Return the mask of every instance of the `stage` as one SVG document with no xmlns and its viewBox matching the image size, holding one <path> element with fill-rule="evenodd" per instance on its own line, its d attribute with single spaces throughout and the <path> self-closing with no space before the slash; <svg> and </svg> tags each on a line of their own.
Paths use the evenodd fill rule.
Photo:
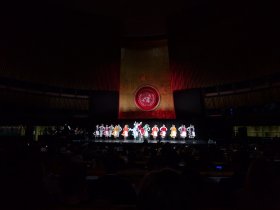
<svg viewBox="0 0 280 210">
<path fill-rule="evenodd" d="M 155 144 L 159 143 L 159 140 L 139 140 L 129 139 L 125 140 L 121 139 L 120 140 L 112 139 L 87 139 L 89 140 L 81 139 L 76 139 L 72 141 L 75 142 L 83 142 L 102 143 L 112 143 L 112 144 L 116 143 L 137 144 L 142 144 L 146 142 L 146 143 L 151 144 Z M 189 140 L 175 140 L 168 139 L 164 140 L 161 140 L 160 143 L 180 144 L 207 144 L 207 141 L 203 140 L 191 139 L 193 140 L 187 139 Z"/>
</svg>

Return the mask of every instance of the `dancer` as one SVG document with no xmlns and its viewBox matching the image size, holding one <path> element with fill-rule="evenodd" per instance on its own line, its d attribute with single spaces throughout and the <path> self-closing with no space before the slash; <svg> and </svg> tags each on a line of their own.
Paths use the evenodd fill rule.
<svg viewBox="0 0 280 210">
<path fill-rule="evenodd" d="M 119 124 L 115 126 L 113 131 L 113 135 L 115 139 L 118 139 L 119 137 L 119 135 L 122 130 L 121 126 Z"/>
<path fill-rule="evenodd" d="M 99 130 L 99 125 L 96 125 L 96 129 L 94 133 L 93 134 L 95 137 L 95 139 L 98 139 L 100 135 Z"/>
<path fill-rule="evenodd" d="M 110 139 L 113 134 L 114 127 L 112 123 L 109 127 L 109 137 Z"/>
<path fill-rule="evenodd" d="M 178 131 L 180 132 L 180 136 L 184 141 L 187 135 L 187 130 L 185 126 L 186 125 L 181 125 L 178 129 Z"/>
<path fill-rule="evenodd" d="M 174 141 L 177 135 L 177 129 L 174 124 L 173 124 L 171 128 L 170 129 L 171 131 L 170 136 Z"/>
<path fill-rule="evenodd" d="M 109 135 L 109 127 L 110 126 L 106 125 L 104 131 L 105 140 L 106 139 L 108 139 Z"/>
<path fill-rule="evenodd" d="M 156 140 L 156 137 L 157 139 L 159 129 L 157 125 L 153 125 L 155 126 L 152 128 L 152 134 L 150 135 L 152 135 L 154 140 Z"/>
<path fill-rule="evenodd" d="M 138 125 L 140 124 L 135 121 L 134 123 L 134 127 L 131 129 L 128 130 L 133 132 L 133 135 L 132 133 L 133 136 L 135 141 L 137 139 L 138 135 Z"/>
<path fill-rule="evenodd" d="M 76 136 L 80 134 L 80 130 L 77 126 L 74 131 L 74 135 Z"/>
<path fill-rule="evenodd" d="M 190 124 L 190 125 L 188 128 L 187 126 L 188 138 L 192 139 L 195 138 L 195 130 L 194 125 Z"/>
<path fill-rule="evenodd" d="M 160 135 L 163 141 L 164 138 L 165 140 L 167 130 L 166 126 L 164 124 L 160 127 L 159 131 L 160 129 Z"/>
<path fill-rule="evenodd" d="M 128 125 L 125 125 L 123 129 L 122 135 L 124 138 L 124 140 L 126 140 L 128 136 L 128 133 L 129 129 Z"/>
<path fill-rule="evenodd" d="M 104 132 L 105 129 L 104 124 L 101 124 L 101 126 L 99 126 L 99 135 L 100 139 L 102 139 Z"/>
<path fill-rule="evenodd" d="M 149 138 L 149 134 L 150 128 L 148 124 L 145 124 L 144 128 L 143 126 L 144 132 L 144 138 L 147 139 Z"/>
<path fill-rule="evenodd" d="M 141 121 L 138 125 L 139 139 L 139 140 L 143 141 L 145 132 L 145 130 L 142 126 L 142 122 Z"/>
</svg>

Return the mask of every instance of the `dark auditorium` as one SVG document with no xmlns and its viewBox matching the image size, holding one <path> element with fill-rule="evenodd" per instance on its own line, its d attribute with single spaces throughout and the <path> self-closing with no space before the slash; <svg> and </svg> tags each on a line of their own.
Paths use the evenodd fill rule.
<svg viewBox="0 0 280 210">
<path fill-rule="evenodd" d="M 117 1 L 109 0 L 40 0 L 5 0 L 0 3 L 1 32 L 0 37 L 0 209 L 7 210 L 247 210 L 280 210 L 280 38 L 279 23 L 280 15 L 277 3 L 273 1 L 171 0 L 162 1 L 158 0 Z"/>
</svg>

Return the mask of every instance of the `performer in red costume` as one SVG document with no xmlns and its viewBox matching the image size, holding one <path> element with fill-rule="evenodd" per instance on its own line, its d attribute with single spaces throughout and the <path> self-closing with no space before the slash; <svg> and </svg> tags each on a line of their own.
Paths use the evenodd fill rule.
<svg viewBox="0 0 280 210">
<path fill-rule="evenodd" d="M 151 135 L 152 135 L 154 140 L 156 140 L 156 137 L 157 139 L 159 129 L 157 125 L 154 125 L 154 128 L 153 126 L 152 131 Z"/>
<path fill-rule="evenodd" d="M 129 129 L 128 125 L 125 125 L 123 129 L 122 135 L 123 135 L 125 141 L 127 139 L 128 135 Z"/>
<path fill-rule="evenodd" d="M 167 129 L 165 125 L 163 124 L 160 128 L 160 135 L 163 140 L 166 136 L 167 130 Z"/>
</svg>

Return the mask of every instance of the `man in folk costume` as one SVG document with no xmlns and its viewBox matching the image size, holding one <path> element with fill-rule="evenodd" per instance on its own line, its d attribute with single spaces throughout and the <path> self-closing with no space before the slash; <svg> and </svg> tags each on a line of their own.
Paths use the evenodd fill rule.
<svg viewBox="0 0 280 210">
<path fill-rule="evenodd" d="M 128 136 L 128 133 L 129 129 L 128 125 L 125 125 L 123 129 L 122 135 L 124 138 L 124 140 L 126 140 Z"/>
<path fill-rule="evenodd" d="M 189 127 L 187 127 L 188 137 L 191 139 L 195 138 L 195 129 L 193 125 L 191 123 Z"/>
<path fill-rule="evenodd" d="M 141 121 L 138 125 L 139 139 L 139 140 L 143 140 L 145 132 L 144 128 L 142 127 L 142 123 Z"/>
<path fill-rule="evenodd" d="M 93 131 L 93 135 L 95 136 L 95 139 L 98 139 L 100 134 L 99 133 L 99 125 L 96 125 L 96 129 L 94 133 Z"/>
<path fill-rule="evenodd" d="M 183 140 L 184 139 L 187 137 L 187 127 L 186 129 L 185 125 L 181 125 L 178 129 L 178 131 L 180 132 L 180 136 Z"/>
<path fill-rule="evenodd" d="M 174 141 L 177 135 L 177 129 L 174 124 L 173 124 L 171 128 L 170 129 L 171 131 L 170 136 Z"/>
<path fill-rule="evenodd" d="M 105 129 L 104 124 L 101 124 L 101 126 L 99 126 L 99 135 L 101 139 L 102 139 L 104 132 Z"/>
<path fill-rule="evenodd" d="M 150 128 L 148 124 L 145 124 L 144 128 L 143 126 L 144 132 L 144 138 L 147 139 L 149 138 L 149 134 Z"/>
<path fill-rule="evenodd" d="M 109 137 L 110 139 L 113 133 L 114 127 L 114 126 L 111 124 L 109 127 Z"/>
<path fill-rule="evenodd" d="M 135 121 L 134 123 L 134 127 L 131 129 L 128 130 L 134 132 L 132 134 L 134 138 L 134 140 L 136 140 L 138 136 L 138 125 L 140 124 Z"/>
<path fill-rule="evenodd" d="M 153 125 L 155 126 L 152 128 L 152 134 L 150 135 L 152 135 L 154 140 L 156 140 L 156 137 L 157 139 L 159 129 L 157 125 Z"/>
<path fill-rule="evenodd" d="M 164 124 L 160 127 L 159 131 L 160 129 L 160 135 L 163 140 L 166 136 L 167 130 L 167 129 L 165 125 Z"/>
<path fill-rule="evenodd" d="M 122 130 L 121 126 L 119 124 L 115 126 L 113 131 L 113 135 L 115 139 L 118 139 L 119 137 L 119 135 Z"/>
</svg>

